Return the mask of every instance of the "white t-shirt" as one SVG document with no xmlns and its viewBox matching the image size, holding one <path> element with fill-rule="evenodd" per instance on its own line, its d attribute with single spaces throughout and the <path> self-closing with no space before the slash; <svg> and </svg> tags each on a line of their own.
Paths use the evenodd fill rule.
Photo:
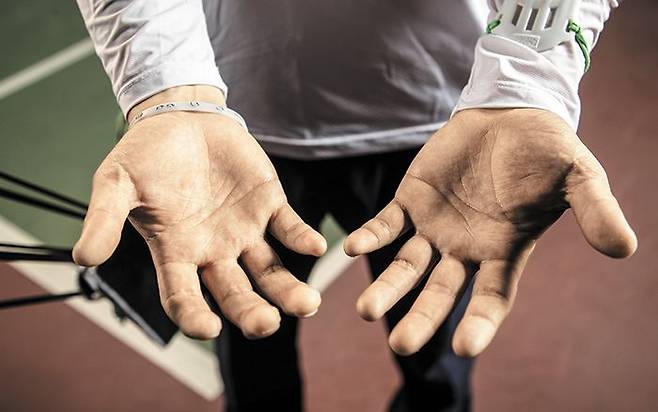
<svg viewBox="0 0 658 412">
<path fill-rule="evenodd" d="M 496 34 L 483 35 L 486 23 L 496 18 L 502 0 L 413 0 L 156 0 L 77 0 L 85 22 L 124 113 L 145 98 L 172 86 L 199 84 L 213 85 L 226 91 L 229 84 L 228 105 L 242 114 L 251 131 L 270 154 L 307 159 L 359 155 L 418 147 L 457 110 L 476 107 L 535 107 L 556 112 L 576 130 L 580 111 L 578 85 L 584 71 L 584 58 L 575 41 L 569 41 L 542 53 Z M 582 0 L 574 20 L 580 25 L 587 42 L 592 49 L 612 7 L 618 6 L 614 0 Z"/>
</svg>

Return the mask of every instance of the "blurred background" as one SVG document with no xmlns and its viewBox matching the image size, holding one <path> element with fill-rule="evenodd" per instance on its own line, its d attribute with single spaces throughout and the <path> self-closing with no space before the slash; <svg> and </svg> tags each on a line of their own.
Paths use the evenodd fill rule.
<svg viewBox="0 0 658 412">
<path fill-rule="evenodd" d="M 612 186 L 639 238 L 639 251 L 630 260 L 616 261 L 599 256 L 584 242 L 569 212 L 542 239 L 526 271 L 515 309 L 494 341 L 477 363 L 473 381 L 475 411 L 658 411 L 658 236 L 656 159 L 658 152 L 658 3 L 654 0 L 626 1 L 612 16 L 593 55 L 593 66 L 581 85 L 583 108 L 579 135 L 606 167 Z M 217 365 L 209 345 L 178 337 L 164 350 L 148 340 L 134 325 L 117 321 L 108 302 L 87 302 L 81 297 L 69 301 L 0 311 L 0 411 L 181 411 L 218 411 L 222 401 L 222 385 L 216 373 Z M 92 173 L 114 143 L 118 110 L 107 79 L 95 55 L 74 2 L 59 0 L 32 2 L 6 0 L 0 8 L 0 169 L 83 201 L 88 199 Z M 355 299 L 368 282 L 367 266 L 363 260 L 350 260 L 340 252 L 341 232 L 329 216 L 322 227 L 333 246 L 314 271 L 311 281 L 323 291 L 323 306 L 318 316 L 302 321 L 301 343 L 309 411 L 383 411 L 399 380 L 387 348 L 383 324 L 361 322 L 354 310 Z M 72 246 L 82 226 L 79 219 L 56 215 L 0 198 L 0 242 Z M 0 263 L 0 299 L 34 294 L 65 292 L 76 288 L 76 268 L 65 263 Z M 3 185 L 22 194 L 21 188 Z"/>
</svg>

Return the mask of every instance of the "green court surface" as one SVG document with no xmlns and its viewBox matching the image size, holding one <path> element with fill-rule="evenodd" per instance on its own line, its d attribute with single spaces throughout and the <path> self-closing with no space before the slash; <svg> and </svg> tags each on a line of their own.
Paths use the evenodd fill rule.
<svg viewBox="0 0 658 412">
<path fill-rule="evenodd" d="M 45 186 L 84 201 L 88 200 L 91 177 L 96 166 L 113 144 L 113 115 L 118 110 L 108 82 L 96 57 L 91 55 L 0 100 L 0 170 Z M 37 63 L 87 36 L 82 20 L 74 2 L 67 1 L 31 2 L 12 1 L 4 5 L 0 20 L 0 53 L 4 58 L 0 67 L 0 81 Z M 0 214 L 48 244 L 72 245 L 80 229 L 80 223 L 74 219 L 63 217 L 5 200 L 0 200 Z"/>
<path fill-rule="evenodd" d="M 0 63 L 0 80 L 16 72 L 85 37 L 86 33 L 82 20 L 74 2 L 67 0 L 59 0 L 27 1 L 10 0 L 2 2 L 2 11 L 0 15 L 0 49 L 2 56 Z"/>
</svg>

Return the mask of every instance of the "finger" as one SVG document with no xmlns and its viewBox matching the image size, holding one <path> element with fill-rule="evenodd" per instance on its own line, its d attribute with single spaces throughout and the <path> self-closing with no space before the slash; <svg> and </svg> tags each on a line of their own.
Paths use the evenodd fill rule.
<svg viewBox="0 0 658 412">
<path fill-rule="evenodd" d="M 288 270 L 284 268 L 278 256 L 263 239 L 245 251 L 241 256 L 242 261 L 258 286 L 267 298 L 286 313 L 293 316 L 302 317 L 309 317 L 316 313 L 321 301 L 320 293 L 306 284 L 295 278 Z"/>
<path fill-rule="evenodd" d="M 286 247 L 296 252 L 307 255 L 320 256 L 324 254 L 327 248 L 327 243 L 323 236 L 304 222 L 288 203 L 275 212 L 272 216 L 269 227 L 271 233 Z"/>
<path fill-rule="evenodd" d="M 279 327 L 281 318 L 278 310 L 254 292 L 248 278 L 236 261 L 216 262 L 203 268 L 202 275 L 204 282 L 217 302 L 223 314 L 234 324 L 239 327 L 247 338 L 261 338 L 273 334 Z"/>
<path fill-rule="evenodd" d="M 350 256 L 355 256 L 371 252 L 389 244 L 408 229 L 409 223 L 405 213 L 398 201 L 393 200 L 375 217 L 366 223 L 360 228 L 350 234 L 344 241 L 344 251 Z"/>
<path fill-rule="evenodd" d="M 529 251 L 523 256 L 518 258 L 514 261 L 498 260 L 493 260 L 482 262 L 474 282 L 472 295 L 463 318 L 456 329 L 453 340 L 453 349 L 458 356 L 473 357 L 478 355 L 489 345 L 498 329 L 511 309 L 516 295 L 519 280 L 527 258 Z"/>
<path fill-rule="evenodd" d="M 588 243 L 598 251 L 611 257 L 620 258 L 627 257 L 633 254 L 637 247 L 637 238 L 627 221 L 617 201 L 610 189 L 609 184 L 602 168 L 595 159 L 591 159 L 601 171 L 576 185 L 570 189 L 566 197 L 572 208 L 579 225 Z"/>
<path fill-rule="evenodd" d="M 97 266 L 104 262 L 112 255 L 120 240 L 123 226 L 134 203 L 134 190 L 132 184 L 126 179 L 121 177 L 110 178 L 104 175 L 97 174 L 94 179 L 89 207 L 86 214 L 81 235 L 73 250 L 73 258 L 76 263 L 85 266 Z"/>
<path fill-rule="evenodd" d="M 394 260 L 380 276 L 364 291 L 357 301 L 357 311 L 363 319 L 371 321 L 379 319 L 418 283 L 426 271 L 432 259 L 433 252 L 431 246 L 424 237 L 416 235 L 405 243 Z"/>
<path fill-rule="evenodd" d="M 177 324 L 183 333 L 190 337 L 200 339 L 210 339 L 218 336 L 221 329 L 221 322 L 218 316 L 212 312 L 202 295 L 196 265 L 189 263 L 169 263 L 160 265 L 156 265 L 161 301 L 163 308 L 172 321 Z"/>
<path fill-rule="evenodd" d="M 434 268 L 426 285 L 411 308 L 408 314 L 403 317 L 393 330 L 389 338 L 389 344 L 393 351 L 401 355 L 409 355 L 417 352 L 432 338 L 452 309 L 457 298 L 461 293 L 468 278 L 472 275 L 473 269 L 467 267 L 460 261 L 448 255 L 444 255 L 438 265 Z"/>
</svg>

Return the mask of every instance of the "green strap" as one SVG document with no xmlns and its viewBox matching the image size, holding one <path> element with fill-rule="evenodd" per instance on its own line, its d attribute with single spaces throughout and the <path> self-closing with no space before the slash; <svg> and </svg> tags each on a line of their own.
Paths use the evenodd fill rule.
<svg viewBox="0 0 658 412">
<path fill-rule="evenodd" d="M 570 19 L 567 26 L 567 31 L 575 33 L 575 40 L 580 48 L 582 53 L 585 60 L 585 72 L 587 72 L 590 67 L 591 63 L 589 48 L 585 39 L 581 31 L 581 27 Z"/>
<path fill-rule="evenodd" d="M 584 71 L 586 72 L 589 70 L 591 63 L 589 48 L 585 39 L 582 33 L 580 26 L 571 20 L 569 20 L 566 28 L 567 32 L 573 32 L 575 36 L 575 40 L 582 52 L 585 62 L 585 67 Z M 501 24 L 501 20 L 498 18 L 488 23 L 485 30 L 487 34 L 492 34 L 493 30 Z"/>
<path fill-rule="evenodd" d="M 500 19 L 496 19 L 487 24 L 486 28 L 486 32 L 487 34 L 491 34 L 493 30 L 501 24 L 501 20 Z"/>
</svg>

